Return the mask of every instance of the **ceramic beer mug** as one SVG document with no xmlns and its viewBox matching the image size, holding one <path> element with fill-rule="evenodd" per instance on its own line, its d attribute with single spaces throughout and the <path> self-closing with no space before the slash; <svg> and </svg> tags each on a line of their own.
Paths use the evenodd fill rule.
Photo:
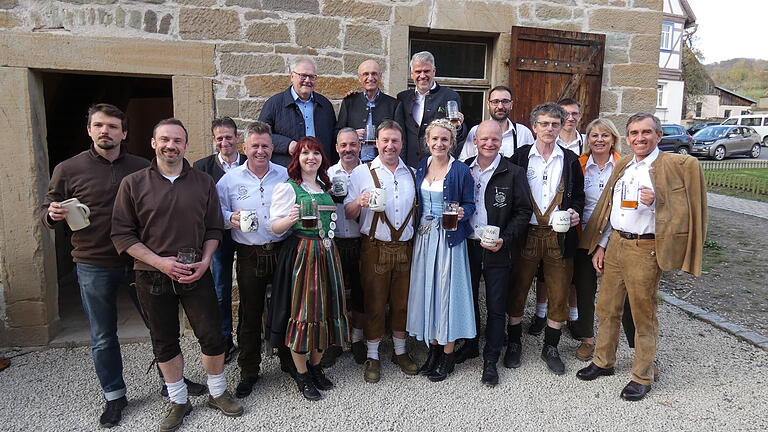
<svg viewBox="0 0 768 432">
<path fill-rule="evenodd" d="M 373 188 L 369 193 L 369 208 L 373 211 L 377 212 L 381 212 L 385 211 L 386 203 L 386 191 L 381 188 Z"/>
<path fill-rule="evenodd" d="M 489 247 L 496 247 L 496 241 L 499 237 L 500 233 L 500 228 L 496 226 L 486 225 L 478 229 L 478 236 L 480 239 L 481 244 L 485 245 Z"/>
<path fill-rule="evenodd" d="M 67 223 L 72 231 L 78 231 L 90 225 L 89 215 L 90 217 L 90 209 L 85 205 L 79 202 L 78 198 L 70 198 L 60 203 L 61 207 L 67 209 L 68 213 L 65 217 Z"/>
<path fill-rule="evenodd" d="M 570 228 L 571 222 L 570 217 L 570 213 L 567 211 L 556 211 L 552 213 L 551 220 L 551 225 L 554 231 L 561 233 L 567 232 Z"/>
<path fill-rule="evenodd" d="M 250 232 L 256 232 L 259 226 L 258 215 L 256 211 L 251 209 L 244 209 L 240 211 L 240 225 L 241 231 L 245 233 Z"/>
</svg>

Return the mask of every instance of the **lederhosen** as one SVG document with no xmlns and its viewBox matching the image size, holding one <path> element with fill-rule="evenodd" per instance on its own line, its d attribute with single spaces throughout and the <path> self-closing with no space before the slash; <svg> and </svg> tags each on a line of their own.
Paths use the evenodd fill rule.
<svg viewBox="0 0 768 432">
<path fill-rule="evenodd" d="M 386 307 L 389 303 L 390 328 L 394 331 L 405 331 L 406 327 L 412 245 L 411 241 L 400 241 L 402 234 L 415 213 L 418 199 L 414 190 L 414 201 L 400 228 L 396 229 L 387 217 L 385 212 L 374 212 L 369 234 L 362 236 L 360 257 L 361 278 L 363 285 L 365 315 L 366 313 L 365 336 L 367 340 L 375 340 L 381 338 L 385 331 Z M 390 228 L 391 241 L 382 241 L 374 238 L 380 220 Z M 371 163 L 366 163 L 376 188 L 381 188 L 381 183 L 375 171 L 371 169 Z M 414 173 L 408 168 L 415 186 L 416 182 Z"/>
<path fill-rule="evenodd" d="M 557 321 L 564 321 L 568 319 L 568 309 L 567 305 L 568 291 L 572 278 L 573 270 L 573 258 L 563 259 L 561 247 L 558 241 L 558 233 L 552 230 L 550 223 L 550 216 L 556 207 L 561 204 L 565 188 L 564 176 L 561 176 L 556 195 L 543 214 L 532 195 L 531 202 L 537 221 L 536 225 L 529 225 L 526 243 L 521 252 L 515 272 L 512 276 L 508 313 L 512 317 L 519 317 L 523 316 L 529 290 L 540 262 L 542 265 L 548 289 L 548 318 Z"/>
</svg>

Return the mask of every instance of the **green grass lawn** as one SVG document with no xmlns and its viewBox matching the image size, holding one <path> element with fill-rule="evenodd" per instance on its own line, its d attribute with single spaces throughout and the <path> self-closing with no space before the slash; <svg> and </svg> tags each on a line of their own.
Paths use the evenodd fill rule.
<svg viewBox="0 0 768 432">
<path fill-rule="evenodd" d="M 761 192 L 767 189 L 765 186 L 768 182 L 768 168 L 743 168 L 732 170 L 711 170 L 705 171 L 705 176 L 708 180 L 708 191 L 716 193 L 764 202 L 768 202 L 768 194 L 762 193 L 755 193 L 751 191 L 747 191 L 740 188 L 722 186 L 726 184 L 730 186 L 740 184 L 745 180 L 750 184 L 756 181 L 765 185 L 757 190 Z M 713 183 L 719 185 L 714 187 Z M 723 182 L 724 178 L 728 180 Z"/>
</svg>

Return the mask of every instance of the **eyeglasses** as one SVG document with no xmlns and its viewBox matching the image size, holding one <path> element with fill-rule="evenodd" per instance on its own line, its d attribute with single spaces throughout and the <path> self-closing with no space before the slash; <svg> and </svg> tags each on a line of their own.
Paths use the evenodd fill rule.
<svg viewBox="0 0 768 432">
<path fill-rule="evenodd" d="M 579 112 L 567 112 L 566 118 L 570 117 L 577 118 L 581 117 L 581 113 Z"/>
<path fill-rule="evenodd" d="M 293 71 L 291 72 L 299 76 L 301 80 L 305 80 L 314 81 L 317 79 L 318 75 L 312 74 L 308 74 L 300 73 Z"/>
<path fill-rule="evenodd" d="M 510 105 L 513 101 L 509 99 L 494 99 L 488 101 L 491 105 L 495 106 L 504 105 Z"/>
<path fill-rule="evenodd" d="M 560 127 L 562 126 L 560 122 L 542 122 L 536 121 L 538 122 L 534 122 L 544 129 L 549 129 L 547 128 L 552 127 L 554 129 L 562 128 Z"/>
</svg>

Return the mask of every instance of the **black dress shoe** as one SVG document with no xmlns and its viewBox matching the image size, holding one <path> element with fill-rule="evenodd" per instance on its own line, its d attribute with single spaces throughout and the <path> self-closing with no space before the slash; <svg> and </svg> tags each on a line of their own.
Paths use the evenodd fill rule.
<svg viewBox="0 0 768 432">
<path fill-rule="evenodd" d="M 651 385 L 643 385 L 634 381 L 630 381 L 621 392 L 621 398 L 628 401 L 638 401 L 644 398 L 647 393 L 651 390 Z"/>
<path fill-rule="evenodd" d="M 110 428 L 118 425 L 121 419 L 123 409 L 127 406 L 127 398 L 123 396 L 115 400 L 107 401 L 103 412 L 100 417 L 99 422 L 101 428 Z"/>
<path fill-rule="evenodd" d="M 441 358 L 439 367 L 432 373 L 427 376 L 428 379 L 433 382 L 439 382 L 444 380 L 454 371 L 455 363 L 455 351 L 454 353 L 446 354 L 444 352 Z"/>
<path fill-rule="evenodd" d="M 542 350 L 541 357 L 545 362 L 550 370 L 557 375 L 563 375 L 565 372 L 565 368 L 564 364 L 561 359 L 558 351 L 556 347 L 549 345 L 544 345 Z"/>
<path fill-rule="evenodd" d="M 588 366 L 578 371 L 576 375 L 579 379 L 587 381 L 591 381 L 601 376 L 610 376 L 614 374 L 614 367 L 606 368 L 597 367 L 594 363 L 590 363 Z"/>
<path fill-rule="evenodd" d="M 237 385 L 235 392 L 235 398 L 244 398 L 250 395 L 254 386 L 258 379 L 258 375 L 255 377 L 243 377 Z"/>
<path fill-rule="evenodd" d="M 498 373 L 495 360 L 486 359 L 484 362 L 481 380 L 482 384 L 483 384 L 489 387 L 494 387 L 498 384 L 499 380 Z"/>
<path fill-rule="evenodd" d="M 341 346 L 332 345 L 325 350 L 321 359 L 320 365 L 324 368 L 329 368 L 333 366 L 336 362 L 337 358 L 344 352 Z"/>
<path fill-rule="evenodd" d="M 193 396 L 200 396 L 204 395 L 208 393 L 208 389 L 206 385 L 194 382 L 190 380 L 185 377 L 184 381 L 187 386 L 188 395 Z M 166 384 L 164 382 L 161 389 L 161 395 L 164 397 L 168 397 L 168 393 Z"/>
<path fill-rule="evenodd" d="M 435 372 L 440 364 L 440 360 L 443 354 L 443 350 L 442 346 L 438 345 L 430 345 L 429 352 L 424 364 L 418 369 L 418 374 L 428 376 Z"/>
<path fill-rule="evenodd" d="M 509 342 L 505 351 L 503 362 L 504 367 L 509 368 L 517 368 L 521 366 L 521 362 L 522 346 L 520 343 Z"/>
<path fill-rule="evenodd" d="M 234 342 L 230 339 L 227 344 L 224 354 L 224 362 L 225 364 L 229 364 L 233 359 L 235 359 L 238 349 Z"/>
<path fill-rule="evenodd" d="M 576 340 L 581 341 L 582 337 L 578 330 L 577 321 L 573 320 L 575 321 L 568 320 L 566 326 L 572 338 Z"/>
<path fill-rule="evenodd" d="M 332 389 L 334 385 L 324 374 L 322 366 L 320 364 L 316 365 L 312 365 L 309 361 L 307 363 L 308 372 L 316 388 L 324 391 Z"/>
<path fill-rule="evenodd" d="M 546 317 L 542 318 L 534 315 L 532 322 L 528 329 L 528 334 L 537 336 L 541 334 L 544 329 L 547 325 L 547 321 Z"/>
<path fill-rule="evenodd" d="M 297 385 L 299 392 L 301 392 L 305 399 L 312 401 L 317 401 L 323 397 L 315 386 L 309 372 L 304 373 L 297 373 L 294 375 Z"/>
<path fill-rule="evenodd" d="M 466 339 L 464 343 L 456 350 L 455 355 L 456 355 L 455 362 L 457 364 L 461 364 L 467 360 L 479 357 L 479 345 L 477 337 L 472 339 Z"/>
</svg>

